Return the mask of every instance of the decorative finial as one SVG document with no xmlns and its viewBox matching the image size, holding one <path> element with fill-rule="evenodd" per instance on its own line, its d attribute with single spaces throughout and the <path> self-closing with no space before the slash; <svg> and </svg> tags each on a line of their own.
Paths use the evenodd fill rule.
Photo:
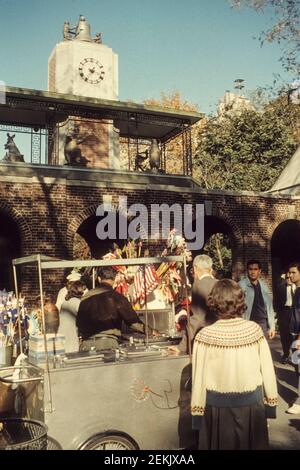
<svg viewBox="0 0 300 470">
<path fill-rule="evenodd" d="M 97 32 L 94 40 L 95 43 L 102 43 L 102 33 L 98 32 L 98 34 Z"/>
<path fill-rule="evenodd" d="M 79 15 L 79 20 L 76 26 L 70 29 L 70 25 L 68 21 L 64 21 L 63 32 L 63 39 L 66 40 L 72 40 L 70 39 L 85 41 L 89 42 L 102 43 L 102 34 L 98 32 L 94 38 L 91 37 L 91 29 L 90 25 L 86 20 L 86 19 L 83 15 Z"/>
</svg>

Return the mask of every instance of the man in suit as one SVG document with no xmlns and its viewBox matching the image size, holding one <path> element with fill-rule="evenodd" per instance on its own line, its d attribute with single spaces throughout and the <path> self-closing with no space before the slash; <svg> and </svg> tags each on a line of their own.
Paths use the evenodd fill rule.
<svg viewBox="0 0 300 470">
<path fill-rule="evenodd" d="M 210 293 L 217 280 L 213 277 L 212 270 L 212 259 L 206 255 L 198 255 L 193 262 L 194 280 L 192 288 L 192 292 L 191 315 L 187 324 L 186 333 L 177 347 L 172 346 L 169 348 L 171 351 L 187 353 L 191 352 L 194 339 L 198 331 L 212 322 L 208 315 L 207 300 Z"/>
<path fill-rule="evenodd" d="M 292 361 L 295 367 L 297 377 L 298 381 L 298 395 L 297 399 L 293 405 L 287 410 L 287 413 L 292 414 L 300 414 L 300 358 L 299 354 L 300 346 L 300 262 L 295 262 L 290 265 L 289 269 L 290 281 L 296 285 L 296 289 L 294 299 L 292 318 L 290 325 L 290 331 L 293 337 L 294 341 L 292 345 Z"/>
<path fill-rule="evenodd" d="M 290 324 L 292 319 L 293 305 L 293 301 L 295 288 L 295 284 L 291 283 L 290 277 L 289 270 L 281 281 L 277 289 L 276 302 L 276 309 L 277 313 L 280 336 L 283 351 L 282 362 L 284 364 L 288 362 L 290 348 L 293 338 L 290 331 Z"/>
</svg>

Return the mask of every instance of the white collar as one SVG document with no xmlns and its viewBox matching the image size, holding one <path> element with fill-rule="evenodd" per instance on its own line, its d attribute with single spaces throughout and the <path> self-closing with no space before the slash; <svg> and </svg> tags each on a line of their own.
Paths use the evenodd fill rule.
<svg viewBox="0 0 300 470">
<path fill-rule="evenodd" d="M 200 278 L 198 278 L 199 281 L 206 277 L 209 277 L 213 279 L 215 278 L 210 274 L 202 274 L 204 275 L 200 276 Z"/>
</svg>

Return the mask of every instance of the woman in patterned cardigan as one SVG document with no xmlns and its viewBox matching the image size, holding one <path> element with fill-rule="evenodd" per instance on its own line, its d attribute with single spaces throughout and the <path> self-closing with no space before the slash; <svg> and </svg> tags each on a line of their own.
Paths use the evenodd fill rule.
<svg viewBox="0 0 300 470">
<path fill-rule="evenodd" d="M 208 299 L 208 305 L 212 315 L 216 317 L 216 322 L 210 326 L 203 328 L 195 338 L 193 353 L 193 381 L 191 406 L 193 425 L 193 429 L 199 429 L 199 449 L 268 449 L 268 442 L 267 417 L 276 418 L 277 390 L 276 379 L 269 347 L 262 330 L 256 323 L 241 318 L 246 308 L 243 292 L 237 283 L 227 278 L 216 283 Z"/>
</svg>

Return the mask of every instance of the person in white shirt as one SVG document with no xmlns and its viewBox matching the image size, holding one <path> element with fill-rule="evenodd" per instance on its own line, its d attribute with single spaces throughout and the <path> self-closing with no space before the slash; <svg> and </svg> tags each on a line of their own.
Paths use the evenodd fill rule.
<svg viewBox="0 0 300 470">
<path fill-rule="evenodd" d="M 287 413 L 292 414 L 300 414 L 300 357 L 299 353 L 300 347 L 300 262 L 296 261 L 298 262 L 291 263 L 289 269 L 289 273 L 291 281 L 296 285 L 293 308 L 292 320 L 290 324 L 290 330 L 294 340 L 291 347 L 292 349 L 292 363 L 294 364 L 297 378 L 298 382 L 298 396 L 296 400 L 292 406 L 287 410 Z"/>
<path fill-rule="evenodd" d="M 85 291 L 85 285 L 80 281 L 72 281 L 69 288 L 68 292 L 61 306 L 59 317 L 59 325 L 58 334 L 64 335 L 66 340 L 65 345 L 65 351 L 66 353 L 79 351 L 79 339 L 76 324 L 76 320 L 77 314 L 79 309 L 80 301 Z"/>
<path fill-rule="evenodd" d="M 290 325 L 292 317 L 293 311 L 294 295 L 296 287 L 290 280 L 290 275 L 288 271 L 281 280 L 279 285 L 276 290 L 276 308 L 279 328 L 280 338 L 282 346 L 283 354 L 281 360 L 283 364 L 289 362 L 290 348 L 293 339 L 290 330 Z"/>
<path fill-rule="evenodd" d="M 74 270 L 67 276 L 66 281 L 67 279 L 67 281 L 65 286 L 59 290 L 57 297 L 56 304 L 59 312 L 61 309 L 62 304 L 65 300 L 67 294 L 72 282 L 79 281 L 81 280 L 81 274 Z"/>
</svg>

